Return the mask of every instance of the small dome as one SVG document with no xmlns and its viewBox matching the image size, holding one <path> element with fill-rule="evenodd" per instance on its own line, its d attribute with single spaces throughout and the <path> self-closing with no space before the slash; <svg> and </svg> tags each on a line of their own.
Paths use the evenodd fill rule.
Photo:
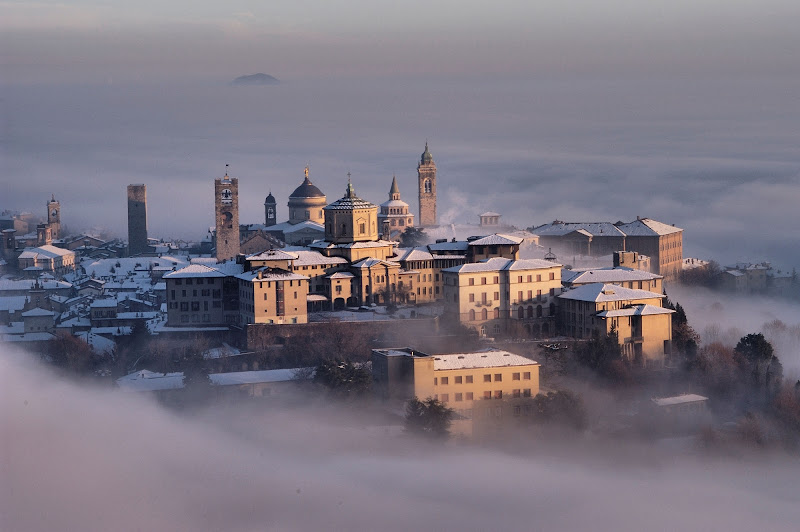
<svg viewBox="0 0 800 532">
<path fill-rule="evenodd" d="M 432 155 L 429 150 L 427 141 L 426 140 L 425 149 L 421 157 L 421 161 L 423 164 L 430 163 L 433 161 Z"/>
<path fill-rule="evenodd" d="M 276 204 L 276 201 L 274 197 L 270 192 L 266 198 L 265 200 L 265 204 Z"/>
<path fill-rule="evenodd" d="M 294 192 L 288 197 L 293 198 L 310 198 L 325 197 L 325 195 L 321 192 L 319 188 L 312 184 L 307 175 L 302 184 L 294 190 Z"/>
</svg>

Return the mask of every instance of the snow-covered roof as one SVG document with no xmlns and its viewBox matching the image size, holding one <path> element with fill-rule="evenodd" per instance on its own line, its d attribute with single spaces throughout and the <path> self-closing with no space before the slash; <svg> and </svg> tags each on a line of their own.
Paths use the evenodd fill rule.
<svg viewBox="0 0 800 532">
<path fill-rule="evenodd" d="M 247 260 L 256 261 L 254 260 L 263 261 L 276 261 L 293 260 L 296 258 L 295 255 L 288 253 L 278 249 L 272 249 L 257 253 L 247 256 Z"/>
<path fill-rule="evenodd" d="M 331 279 L 338 279 L 351 278 L 355 277 L 355 275 L 349 272 L 337 272 L 328 276 L 327 277 Z"/>
<path fill-rule="evenodd" d="M 480 217 L 493 216 L 501 216 L 501 214 L 495 212 L 489 211 L 488 211 L 479 215 Z"/>
<path fill-rule="evenodd" d="M 487 245 L 519 245 L 523 240 L 523 238 L 498 233 L 468 242 L 468 246 Z"/>
<path fill-rule="evenodd" d="M 309 277 L 293 273 L 288 271 L 275 268 L 265 267 L 242 273 L 234 277 L 249 282 L 260 281 L 264 280 L 269 281 L 300 280 L 309 280 Z"/>
<path fill-rule="evenodd" d="M 382 207 L 400 207 L 400 208 L 409 206 L 409 204 L 401 200 L 389 200 L 379 205 Z M 402 216 L 407 217 L 409 214 L 403 214 Z M 391 214 L 387 216 L 392 216 Z"/>
<path fill-rule="evenodd" d="M 552 223 L 533 228 L 532 232 L 537 235 L 542 236 L 562 236 L 578 230 L 582 230 L 593 236 L 614 236 L 621 237 L 625 234 L 611 222 L 567 222 L 555 221 Z"/>
<path fill-rule="evenodd" d="M 652 401 L 656 406 L 669 406 L 679 404 L 683 404 L 695 402 L 705 401 L 709 398 L 696 394 L 684 394 L 676 396 L 660 398 L 653 398 Z"/>
<path fill-rule="evenodd" d="M 451 370 L 516 366 L 538 365 L 538 363 L 532 360 L 506 351 L 496 350 L 488 350 L 480 352 L 453 354 L 434 355 L 434 370 Z"/>
<path fill-rule="evenodd" d="M 165 373 L 158 373 L 147 370 L 141 370 L 117 379 L 116 382 L 119 388 L 125 391 L 137 392 L 166 390 L 183 388 L 183 384 L 184 376 L 183 372 Z"/>
<path fill-rule="evenodd" d="M 228 344 L 223 342 L 222 346 L 209 349 L 203 352 L 203 359 L 215 359 L 227 357 L 232 356 L 237 356 L 243 354 L 239 349 Z"/>
<path fill-rule="evenodd" d="M 117 344 L 114 341 L 99 335 L 86 331 L 74 333 L 74 336 L 84 341 L 97 353 L 108 354 L 112 353 Z"/>
<path fill-rule="evenodd" d="M 0 340 L 11 343 L 22 342 L 41 342 L 55 339 L 55 335 L 47 332 L 32 332 L 18 335 L 2 335 Z"/>
<path fill-rule="evenodd" d="M 641 270 L 636 270 L 624 267 L 608 267 L 583 270 L 572 270 L 562 269 L 562 282 L 574 284 L 603 283 L 610 283 L 636 281 L 646 281 L 663 278 L 662 276 Z"/>
<path fill-rule="evenodd" d="M 51 311 L 36 307 L 21 314 L 22 317 L 40 317 L 49 316 L 51 317 L 55 315 L 55 313 Z"/>
<path fill-rule="evenodd" d="M 455 251 L 466 252 L 468 249 L 468 242 L 464 241 L 457 241 L 455 242 L 449 241 L 443 242 L 428 244 L 427 247 L 431 252 L 440 251 Z"/>
<path fill-rule="evenodd" d="M 523 270 L 532 270 L 554 268 L 562 265 L 541 259 L 525 259 L 515 260 L 498 257 L 494 257 L 475 263 L 468 263 L 441 270 L 443 272 L 466 273 L 493 272 L 495 271 L 510 270 L 516 271 Z"/>
<path fill-rule="evenodd" d="M 672 234 L 683 231 L 683 229 L 647 218 L 641 218 L 627 224 L 620 225 L 619 228 L 626 236 L 655 236 Z"/>
<path fill-rule="evenodd" d="M 49 258 L 63 257 L 66 256 L 75 255 L 74 252 L 66 249 L 60 248 L 50 245 L 45 245 L 32 248 L 26 248 L 22 253 L 19 258 L 35 258 L 39 255 Z"/>
<path fill-rule="evenodd" d="M 116 299 L 96 299 L 91 303 L 90 308 L 117 308 L 118 302 Z"/>
<path fill-rule="evenodd" d="M 0 311 L 12 312 L 16 312 L 21 310 L 25 307 L 27 300 L 27 296 L 8 296 L 6 297 L 0 297 Z"/>
<path fill-rule="evenodd" d="M 379 259 L 371 257 L 367 257 L 351 265 L 351 267 L 359 269 L 369 268 L 381 265 L 389 267 L 399 267 L 399 263 Z"/>
<path fill-rule="evenodd" d="M 36 281 L 29 279 L 16 280 L 6 279 L 0 279 L 0 291 L 30 290 L 34 288 Z M 64 281 L 48 280 L 38 282 L 41 288 L 46 290 L 57 289 L 67 289 L 73 286 L 69 283 Z"/>
<path fill-rule="evenodd" d="M 219 269 L 201 264 L 191 264 L 174 272 L 172 272 L 163 276 L 164 279 L 201 278 L 215 278 L 226 277 L 226 274 L 220 271 Z"/>
<path fill-rule="evenodd" d="M 670 309 L 647 304 L 639 304 L 627 308 L 615 310 L 608 310 L 597 313 L 597 317 L 613 317 L 636 316 L 640 316 L 666 314 L 671 314 L 676 311 Z"/>
<path fill-rule="evenodd" d="M 231 385 L 254 384 L 276 382 L 285 382 L 295 380 L 298 375 L 309 375 L 313 376 L 313 368 L 293 368 L 291 369 L 281 369 L 254 371 L 247 371 L 211 374 L 209 376 L 212 384 L 222 386 Z"/>
<path fill-rule="evenodd" d="M 398 256 L 392 260 L 401 261 L 420 261 L 433 260 L 433 255 L 424 247 L 418 247 L 414 248 L 397 249 Z"/>
<path fill-rule="evenodd" d="M 324 265 L 347 264 L 348 261 L 342 257 L 333 256 L 327 257 L 317 251 L 311 250 L 299 250 L 295 251 L 289 251 L 288 253 L 294 256 L 293 267 L 316 265 Z"/>
<path fill-rule="evenodd" d="M 576 300 L 594 302 L 620 301 L 644 299 L 663 298 L 665 295 L 649 291 L 627 288 L 611 284 L 596 283 L 576 287 L 561 293 L 558 297 L 562 299 Z"/>
</svg>

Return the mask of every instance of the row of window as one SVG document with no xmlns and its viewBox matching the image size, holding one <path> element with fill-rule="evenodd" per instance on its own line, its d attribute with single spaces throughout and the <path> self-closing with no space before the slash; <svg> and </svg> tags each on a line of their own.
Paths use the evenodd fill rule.
<svg viewBox="0 0 800 532">
<path fill-rule="evenodd" d="M 496 400 L 503 399 L 504 395 L 502 390 L 497 390 L 493 391 L 483 391 L 483 400 Z M 453 393 L 454 402 L 470 401 L 474 400 L 474 396 L 473 392 L 468 392 L 462 393 Z M 528 397 L 532 397 L 532 389 L 528 388 L 523 389 L 513 389 L 510 396 L 514 398 Z M 450 393 L 443 393 L 441 394 L 437 394 L 433 397 L 444 403 L 450 402 Z"/>
<path fill-rule="evenodd" d="M 483 382 L 503 382 L 503 373 L 490 374 L 482 374 Z M 453 384 L 460 384 L 464 383 L 469 384 L 473 384 L 473 375 L 462 376 L 458 375 L 453 377 Z M 513 372 L 511 375 L 512 381 L 527 380 L 531 380 L 531 372 Z M 434 377 L 434 385 L 450 385 L 450 376 L 443 376 L 441 377 Z"/>
<path fill-rule="evenodd" d="M 185 280 L 185 285 L 192 285 L 194 284 L 199 285 L 203 285 L 207 281 L 203 278 L 187 278 L 183 279 L 179 278 L 174 280 L 176 285 L 182 285 Z M 214 285 L 214 280 L 212 279 L 208 279 L 206 284 Z"/>
</svg>

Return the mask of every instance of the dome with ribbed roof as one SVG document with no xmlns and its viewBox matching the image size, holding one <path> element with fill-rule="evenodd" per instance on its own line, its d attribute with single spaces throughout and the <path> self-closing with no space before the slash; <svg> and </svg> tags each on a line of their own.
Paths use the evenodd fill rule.
<svg viewBox="0 0 800 532">
<path fill-rule="evenodd" d="M 307 174 L 302 184 L 295 189 L 289 197 L 292 198 L 316 198 L 325 196 L 320 189 L 316 186 L 312 184 Z"/>
</svg>

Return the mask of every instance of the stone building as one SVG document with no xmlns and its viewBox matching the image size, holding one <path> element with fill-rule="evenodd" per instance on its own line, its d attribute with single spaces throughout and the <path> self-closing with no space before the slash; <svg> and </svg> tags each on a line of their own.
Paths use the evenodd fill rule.
<svg viewBox="0 0 800 532">
<path fill-rule="evenodd" d="M 348 244 L 360 242 L 371 242 L 378 241 L 377 206 L 358 197 L 351 182 L 349 178 L 345 194 L 342 198 L 324 207 L 325 241 L 334 244 Z"/>
<path fill-rule="evenodd" d="M 280 269 L 267 267 L 263 267 L 255 270 L 244 272 L 236 276 L 239 289 L 239 314 L 242 325 L 258 323 L 271 324 L 296 323 L 307 323 L 307 301 L 309 282 L 309 278 Z"/>
<path fill-rule="evenodd" d="M 445 316 L 475 330 L 481 335 L 502 333 L 519 324 L 532 336 L 547 335 L 555 332 L 556 307 L 557 297 L 561 292 L 561 265 L 548 261 L 536 259 L 517 260 L 495 257 L 476 263 L 469 263 L 443 270 Z"/>
<path fill-rule="evenodd" d="M 222 179 L 216 178 L 214 184 L 215 223 L 216 229 L 215 235 L 216 253 L 216 260 L 221 261 L 236 257 L 240 251 L 238 178 L 230 178 L 227 172 Z"/>
<path fill-rule="evenodd" d="M 414 216 L 409 211 L 409 205 L 405 202 L 401 200 L 400 191 L 394 176 L 389 193 L 389 200 L 380 205 L 380 211 L 378 215 L 378 222 L 383 239 L 388 240 L 396 240 L 409 227 L 414 227 Z"/>
<path fill-rule="evenodd" d="M 61 215 L 60 204 L 52 194 L 51 200 L 47 202 L 47 223 L 51 230 L 52 239 L 60 239 L 62 235 L 61 232 Z"/>
<path fill-rule="evenodd" d="M 609 284 L 596 283 L 581 286 L 564 292 L 559 296 L 561 317 L 560 324 L 562 334 L 578 338 L 604 337 L 615 330 L 623 353 L 633 362 L 641 366 L 660 367 L 671 352 L 672 332 L 671 322 L 674 311 L 663 307 L 664 294 Z"/>
<path fill-rule="evenodd" d="M 530 413 L 530 399 L 539 393 L 539 364 L 532 360 L 505 351 L 491 350 L 468 353 L 443 354 L 431 355 L 408 348 L 374 349 L 371 354 L 373 382 L 373 388 L 377 396 L 391 405 L 401 404 L 415 397 L 421 400 L 429 398 L 437 399 L 454 410 L 456 415 L 451 426 L 451 432 L 460 436 L 473 437 L 488 437 L 502 427 L 513 423 L 515 419 Z"/>
<path fill-rule="evenodd" d="M 149 253 L 150 249 L 148 245 L 147 226 L 147 216 L 146 185 L 142 184 L 132 184 L 127 186 L 128 220 L 128 255 L 133 256 Z"/>
<path fill-rule="evenodd" d="M 265 209 L 265 227 L 270 227 L 276 225 L 277 221 L 276 206 L 277 202 L 270 191 L 267 197 L 266 197 L 264 205 Z"/>
<path fill-rule="evenodd" d="M 437 209 L 436 180 L 437 172 L 435 163 L 426 142 L 424 151 L 417 169 L 418 174 L 419 198 L 419 218 L 418 222 L 420 226 L 433 226 L 437 225 Z"/>
</svg>

